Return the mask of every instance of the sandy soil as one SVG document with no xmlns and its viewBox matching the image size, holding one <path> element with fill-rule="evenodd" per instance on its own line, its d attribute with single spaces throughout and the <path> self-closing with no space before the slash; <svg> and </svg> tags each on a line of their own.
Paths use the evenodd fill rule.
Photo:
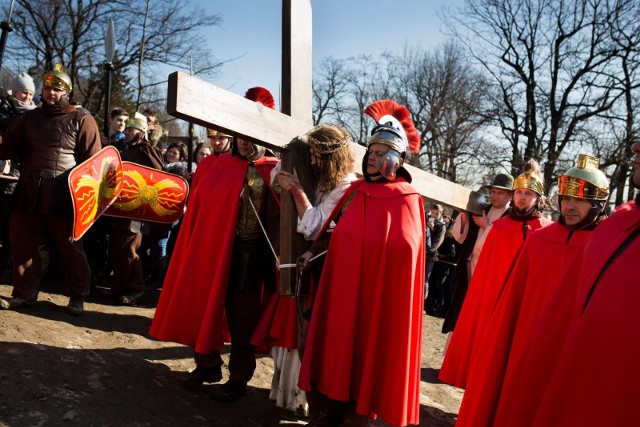
<svg viewBox="0 0 640 427">
<path fill-rule="evenodd" d="M 120 307 L 106 297 L 95 294 L 89 297 L 83 318 L 70 317 L 61 311 L 68 299 L 61 295 L 62 285 L 58 283 L 45 283 L 36 305 L 17 311 L 0 311 L 0 425 L 17 426 L 170 426 L 187 425 L 254 426 L 303 425 L 307 422 L 291 412 L 277 407 L 268 397 L 273 369 L 272 359 L 268 356 L 258 358 L 258 367 L 246 396 L 235 403 L 218 403 L 209 397 L 209 385 L 196 392 L 186 391 L 181 385 L 184 375 L 194 368 L 190 348 L 151 339 L 148 333 L 158 293 L 147 294 L 140 307 Z M 439 331 L 443 320 L 425 316 L 421 393 L 421 426 L 454 426 L 463 391 L 437 382 L 445 339 Z M 11 286 L 0 285 L 0 296 L 7 297 L 11 295 Z M 371 425 L 383 425 L 377 421 Z"/>
</svg>

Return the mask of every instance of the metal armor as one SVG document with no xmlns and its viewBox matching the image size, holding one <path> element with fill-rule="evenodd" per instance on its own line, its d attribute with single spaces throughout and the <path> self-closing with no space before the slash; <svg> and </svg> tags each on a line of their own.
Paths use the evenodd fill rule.
<svg viewBox="0 0 640 427">
<path fill-rule="evenodd" d="M 263 233 L 251 203 L 252 202 L 261 218 L 265 218 L 263 214 L 266 207 L 266 200 L 269 190 L 264 180 L 258 171 L 254 166 L 249 165 L 240 199 L 240 204 L 236 224 L 236 236 L 243 240 L 255 239 L 263 236 Z"/>
</svg>

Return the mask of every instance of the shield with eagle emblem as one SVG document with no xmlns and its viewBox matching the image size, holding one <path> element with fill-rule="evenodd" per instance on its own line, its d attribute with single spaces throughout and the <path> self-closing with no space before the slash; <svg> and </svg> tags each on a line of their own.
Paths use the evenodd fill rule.
<svg viewBox="0 0 640 427">
<path fill-rule="evenodd" d="M 123 172 L 121 159 L 118 150 L 112 146 L 107 146 L 90 158 L 75 167 L 68 176 L 68 183 L 72 197 L 74 216 L 72 240 L 79 240 L 97 219 L 116 199 L 120 193 L 123 181 Z"/>
<path fill-rule="evenodd" d="M 106 211 L 104 215 L 137 220 L 165 223 L 171 223 L 177 220 L 183 212 L 189 189 L 187 181 L 180 176 L 134 163 L 123 161 L 123 182 L 122 189 L 117 199 Z"/>
</svg>

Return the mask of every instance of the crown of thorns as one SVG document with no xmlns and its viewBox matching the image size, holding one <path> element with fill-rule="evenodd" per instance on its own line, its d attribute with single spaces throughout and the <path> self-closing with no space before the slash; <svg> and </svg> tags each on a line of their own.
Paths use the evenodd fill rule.
<svg viewBox="0 0 640 427">
<path fill-rule="evenodd" d="M 351 136 L 345 131 L 347 136 L 339 140 L 335 141 L 320 141 L 312 137 L 311 134 L 317 130 L 323 127 L 323 125 L 317 125 L 311 129 L 304 135 L 302 139 L 308 143 L 320 154 L 331 154 L 339 150 L 351 141 Z"/>
</svg>

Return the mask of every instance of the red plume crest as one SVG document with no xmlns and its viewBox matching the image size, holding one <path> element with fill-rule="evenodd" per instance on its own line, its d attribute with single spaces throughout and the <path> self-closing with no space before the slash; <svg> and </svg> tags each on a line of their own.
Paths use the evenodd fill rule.
<svg viewBox="0 0 640 427">
<path fill-rule="evenodd" d="M 266 89 L 262 87 L 254 87 L 247 90 L 245 97 L 247 99 L 260 103 L 266 107 L 273 109 L 275 109 L 275 102 L 273 97 L 271 93 Z"/>
<path fill-rule="evenodd" d="M 370 116 L 377 122 L 385 115 L 390 115 L 396 118 L 401 124 L 407 136 L 409 148 L 413 153 L 418 153 L 420 149 L 420 137 L 411 118 L 410 111 L 405 107 L 391 100 L 379 100 L 368 106 L 364 111 L 364 113 Z"/>
</svg>

